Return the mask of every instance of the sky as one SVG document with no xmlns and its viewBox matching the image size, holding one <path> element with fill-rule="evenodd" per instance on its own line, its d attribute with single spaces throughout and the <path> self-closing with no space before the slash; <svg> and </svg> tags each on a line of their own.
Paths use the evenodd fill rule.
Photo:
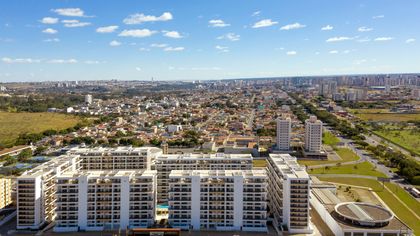
<svg viewBox="0 0 420 236">
<path fill-rule="evenodd" d="M 383 73 L 409 73 L 420 72 L 420 1 L 416 0 L 244 0 L 213 0 L 209 1 L 159 0 L 1 0 L 0 5 L 0 82 L 75 80 L 150 80 L 152 76 L 156 80 L 201 80 L 260 77 Z"/>
</svg>

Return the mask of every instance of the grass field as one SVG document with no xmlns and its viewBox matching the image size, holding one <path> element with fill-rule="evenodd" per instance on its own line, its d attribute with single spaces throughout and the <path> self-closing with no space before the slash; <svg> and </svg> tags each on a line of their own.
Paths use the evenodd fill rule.
<svg viewBox="0 0 420 236">
<path fill-rule="evenodd" d="M 415 215 L 408 210 L 406 206 L 405 206 L 397 200 L 391 192 L 386 189 L 383 189 L 381 183 L 375 180 L 356 178 L 333 178 L 319 177 L 319 179 L 325 181 L 351 185 L 367 187 L 372 188 L 375 193 L 382 199 L 401 220 L 407 224 L 414 230 L 414 234 L 420 235 L 420 224 L 418 224 L 418 220 Z M 419 212 L 420 203 L 410 196 L 404 195 L 402 189 L 396 190 L 395 184 L 387 183 L 387 187 L 401 200 L 411 209 L 415 212 Z"/>
<path fill-rule="evenodd" d="M 337 145 L 338 144 L 340 140 L 333 134 L 331 132 L 325 131 L 327 132 L 323 132 L 323 142 L 324 144 L 332 146 L 332 147 Z"/>
<path fill-rule="evenodd" d="M 369 114 L 374 113 L 388 113 L 390 112 L 389 109 L 349 109 L 349 111 L 356 114 L 361 113 L 365 114 L 365 113 Z"/>
<path fill-rule="evenodd" d="M 363 162 L 358 164 L 352 165 L 346 165 L 329 167 L 327 170 L 323 168 L 310 169 L 309 174 L 344 174 L 365 175 L 370 176 L 387 177 L 382 173 L 375 170 L 374 171 L 374 167 L 371 163 L 367 162 Z M 357 168 L 354 167 L 357 166 Z"/>
<path fill-rule="evenodd" d="M 309 166 L 317 165 L 322 164 L 339 163 L 339 162 L 343 163 L 344 162 L 355 161 L 359 159 L 359 157 L 351 150 L 347 148 L 338 148 L 336 152 L 341 158 L 343 160 L 298 160 L 299 164 Z"/>
<path fill-rule="evenodd" d="M 392 130 L 392 129 L 388 131 L 384 130 L 374 131 L 374 133 L 387 139 L 394 143 L 395 143 L 410 151 L 414 152 L 418 154 L 420 153 L 420 134 L 415 132 L 412 133 L 410 129 L 406 129 L 398 130 L 399 129 Z"/>
<path fill-rule="evenodd" d="M 265 160 L 253 160 L 253 167 L 266 167 L 267 165 L 267 161 Z"/>
<path fill-rule="evenodd" d="M 75 126 L 80 120 L 78 117 L 63 114 L 47 113 L 16 113 L 0 112 L 0 143 L 7 146 L 12 145 L 19 134 L 27 132 L 30 133 L 38 133 L 50 129 L 60 130 Z"/>
<path fill-rule="evenodd" d="M 363 120 L 368 121 L 372 121 L 393 122 L 403 122 L 407 121 L 420 120 L 420 113 L 416 114 L 408 114 L 388 113 L 355 113 L 356 116 Z"/>
</svg>

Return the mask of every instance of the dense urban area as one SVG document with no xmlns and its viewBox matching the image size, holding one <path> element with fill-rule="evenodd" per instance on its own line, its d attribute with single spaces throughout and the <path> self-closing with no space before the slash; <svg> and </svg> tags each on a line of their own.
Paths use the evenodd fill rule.
<svg viewBox="0 0 420 236">
<path fill-rule="evenodd" d="M 292 234 L 355 235 L 420 235 L 420 74 L 378 75 L 266 78 L 207 81 L 86 81 L 11 83 L 0 83 L 0 209 L 0 234 L 22 234 L 53 235 L 60 232 L 82 231 L 120 233 L 140 235 L 153 229 L 166 235 L 197 230 L 250 232 L 263 235 L 285 232 Z"/>
</svg>

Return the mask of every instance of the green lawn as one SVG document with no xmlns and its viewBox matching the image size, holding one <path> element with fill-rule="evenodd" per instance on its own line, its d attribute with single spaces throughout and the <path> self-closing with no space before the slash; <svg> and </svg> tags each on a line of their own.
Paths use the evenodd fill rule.
<svg viewBox="0 0 420 236">
<path fill-rule="evenodd" d="M 375 180 L 356 178 L 335 178 L 319 177 L 319 179 L 325 181 L 358 186 L 369 187 L 373 189 L 376 193 L 391 209 L 397 216 L 399 218 L 408 225 L 414 230 L 414 234 L 420 235 L 420 225 L 417 218 L 386 189 L 383 190 L 381 183 Z M 402 191 L 394 192 L 395 185 L 391 183 L 387 183 L 387 186 L 390 185 L 389 189 L 395 193 L 403 202 L 415 212 L 419 212 L 418 209 L 420 207 L 418 202 L 410 196 L 403 195 L 405 196 L 401 197 L 398 193 Z M 412 198 L 412 200 L 407 200 L 408 196 Z"/>
<path fill-rule="evenodd" d="M 323 142 L 324 144 L 332 146 L 332 147 L 337 145 L 338 144 L 340 140 L 333 134 L 331 132 L 325 131 L 327 132 L 323 132 Z"/>
<path fill-rule="evenodd" d="M 359 113 L 354 115 L 365 121 L 373 121 L 392 122 L 402 122 L 407 121 L 420 120 L 420 113 L 418 114 L 409 114 L 389 113 L 382 113 L 384 114 L 378 113 Z"/>
<path fill-rule="evenodd" d="M 309 166 L 317 165 L 322 164 L 337 163 L 341 162 L 355 161 L 359 159 L 359 157 L 351 150 L 347 148 L 338 148 L 336 152 L 341 158 L 343 160 L 298 160 L 299 164 Z"/>
<path fill-rule="evenodd" d="M 329 169 L 322 168 L 310 169 L 309 172 L 311 174 L 350 174 L 361 175 L 374 176 L 385 177 L 387 176 L 382 173 L 375 170 L 374 171 L 374 167 L 371 163 L 367 162 L 363 162 L 355 165 L 346 165 L 329 167 Z M 354 167 L 356 166 L 357 168 Z"/>
<path fill-rule="evenodd" d="M 253 160 L 253 167 L 266 167 L 267 165 L 267 164 L 266 160 Z"/>
<path fill-rule="evenodd" d="M 420 153 L 420 133 L 418 132 L 414 132 L 410 129 L 399 129 L 393 128 L 395 129 L 374 131 L 374 133 L 385 138 L 403 147 L 408 150 L 409 150 L 418 154 Z"/>
<path fill-rule="evenodd" d="M 0 144 L 7 146 L 13 145 L 15 140 L 19 134 L 27 132 L 30 133 L 38 133 L 50 129 L 60 130 L 75 126 L 80 120 L 80 118 L 73 116 L 63 114 L 49 113 L 18 113 L 0 112 Z"/>
</svg>

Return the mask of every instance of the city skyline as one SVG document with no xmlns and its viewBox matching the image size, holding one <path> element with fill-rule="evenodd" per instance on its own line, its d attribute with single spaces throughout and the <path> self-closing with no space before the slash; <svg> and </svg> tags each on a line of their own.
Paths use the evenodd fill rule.
<svg viewBox="0 0 420 236">
<path fill-rule="evenodd" d="M 100 80 L 104 79 L 135 80 L 148 80 L 152 78 L 159 80 L 198 80 L 255 77 L 325 75 L 378 73 L 419 73 L 416 57 L 420 51 L 417 40 L 420 32 L 415 29 L 420 17 L 416 13 L 420 3 L 415 1 L 400 2 L 389 0 L 385 1 L 309 2 L 297 1 L 289 3 L 273 1 L 240 3 L 241 1 L 215 1 L 197 4 L 190 4 L 182 1 L 112 2 L 100 5 L 94 1 L 26 1 L 24 6 L 18 1 L 0 3 L 0 82 L 62 80 Z"/>
</svg>

